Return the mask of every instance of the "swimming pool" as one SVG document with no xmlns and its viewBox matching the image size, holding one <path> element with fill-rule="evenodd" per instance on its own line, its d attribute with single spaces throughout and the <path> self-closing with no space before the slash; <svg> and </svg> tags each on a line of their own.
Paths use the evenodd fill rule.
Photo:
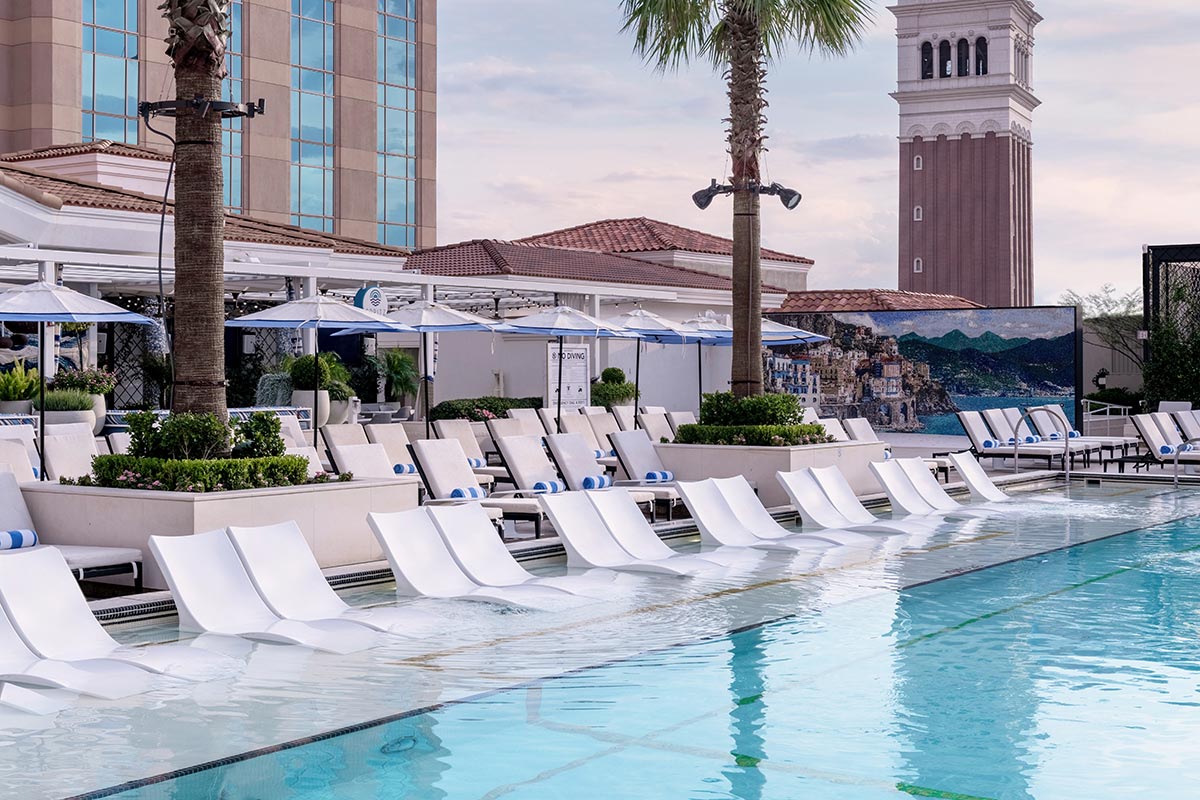
<svg viewBox="0 0 1200 800">
<path fill-rule="evenodd" d="M 636 579 L 600 606 L 554 614 L 499 614 L 456 604 L 443 642 L 408 642 L 342 658 L 270 646 L 249 647 L 245 674 L 224 683 L 162 687 L 139 701 L 86 702 L 48 730 L 5 739 L 3 785 L 15 797 L 50 796 L 114 786 L 105 796 L 133 798 L 669 798 L 1049 798 L 1179 794 L 1196 785 L 1200 769 L 1190 757 L 1200 699 L 1200 585 L 1200 503 L 1196 492 L 1111 486 L 1072 488 L 1072 503 L 1017 502 L 1001 517 L 946 525 L 919 548 L 835 568 L 781 560 L 710 582 Z M 216 760 L 225 763 L 145 785 L 115 787 L 124 781 Z"/>
</svg>

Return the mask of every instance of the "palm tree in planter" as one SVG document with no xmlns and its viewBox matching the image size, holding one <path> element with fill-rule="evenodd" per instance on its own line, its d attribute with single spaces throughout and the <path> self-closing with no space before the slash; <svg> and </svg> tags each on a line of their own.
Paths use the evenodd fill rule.
<svg viewBox="0 0 1200 800">
<path fill-rule="evenodd" d="M 735 396 L 762 394 L 760 228 L 759 193 L 778 194 L 774 185 L 768 193 L 760 188 L 759 160 L 764 147 L 766 65 L 791 47 L 833 55 L 843 55 L 857 43 L 872 13 L 868 0 L 623 0 L 624 30 L 633 32 L 636 51 L 661 70 L 672 70 L 694 59 L 707 60 L 725 75 L 730 108 L 727 141 L 732 164 L 733 222 L 733 328 L 731 386 Z"/>
<path fill-rule="evenodd" d="M 175 300 L 173 411 L 211 413 L 227 419 L 224 361 L 224 293 L 223 268 L 224 216 L 221 153 L 221 114 L 189 104 L 198 98 L 220 100 L 222 79 L 226 76 L 225 53 L 229 32 L 230 0 L 165 0 L 160 7 L 169 23 L 167 54 L 173 59 L 178 106 L 175 116 L 176 187 L 174 208 L 175 262 Z"/>
</svg>

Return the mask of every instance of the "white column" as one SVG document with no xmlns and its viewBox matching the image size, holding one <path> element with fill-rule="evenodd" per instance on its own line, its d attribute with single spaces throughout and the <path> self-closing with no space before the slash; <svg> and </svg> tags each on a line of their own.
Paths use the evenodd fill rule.
<svg viewBox="0 0 1200 800">
<path fill-rule="evenodd" d="M 597 380 L 604 367 L 608 366 L 609 348 L 609 340 L 604 338 L 596 337 L 591 340 L 590 362 L 591 366 L 591 377 Z M 601 309 L 601 299 L 599 295 L 589 295 L 587 299 L 587 313 L 594 318 L 599 318 Z"/>
<path fill-rule="evenodd" d="M 421 364 L 417 365 L 424 380 L 426 365 L 428 364 L 430 373 L 434 372 L 433 334 L 421 334 Z M 428 302 L 436 302 L 436 287 L 432 284 L 422 286 L 421 293 L 422 299 Z M 428 407 L 432 408 L 435 403 L 435 394 L 433 390 L 433 382 L 422 380 L 422 391 L 428 393 Z M 419 403 L 419 415 L 423 417 L 425 404 Z"/>
<path fill-rule="evenodd" d="M 303 354 L 313 354 L 316 350 L 317 331 L 314 329 L 309 329 L 301 331 L 302 351 Z M 301 297 L 311 297 L 316 296 L 318 292 L 316 277 L 303 277 L 301 283 Z"/>
<path fill-rule="evenodd" d="M 59 325 L 47 322 L 44 327 L 44 335 L 39 342 L 39 369 L 46 380 L 52 379 L 57 370 L 57 349 L 55 343 Z M 57 266 L 54 262 L 44 261 L 39 263 L 38 280 L 52 284 L 57 283 Z"/>
<path fill-rule="evenodd" d="M 90 368 L 94 368 L 98 366 L 98 340 L 97 325 L 94 324 L 89 327 L 86 340 L 87 357 L 88 361 L 86 366 Z M 98 284 L 92 283 L 86 285 L 86 293 L 92 297 L 99 298 L 101 295 Z"/>
</svg>

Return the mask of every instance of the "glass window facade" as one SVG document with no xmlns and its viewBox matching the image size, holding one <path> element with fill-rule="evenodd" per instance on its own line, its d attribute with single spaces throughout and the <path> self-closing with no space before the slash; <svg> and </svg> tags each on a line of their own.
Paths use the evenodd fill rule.
<svg viewBox="0 0 1200 800">
<path fill-rule="evenodd" d="M 139 72 L 138 55 L 138 0 L 82 0 L 82 140 L 87 141 L 103 139 L 131 143 L 137 143 L 138 129 L 137 109 Z"/>
<path fill-rule="evenodd" d="M 378 0 L 377 20 L 377 235 L 380 242 L 401 247 L 415 247 L 416 243 L 416 8 L 416 0 Z"/>
<path fill-rule="evenodd" d="M 243 185 L 244 181 L 243 142 L 243 118 L 235 117 L 222 120 L 222 161 L 224 184 L 224 203 L 229 212 L 240 213 L 244 211 Z M 243 102 L 243 58 L 244 54 L 243 19 L 244 5 L 243 0 L 233 0 L 230 7 L 230 36 L 227 45 L 226 65 L 228 74 L 222 84 L 222 94 L 225 101 L 237 103 Z"/>
<path fill-rule="evenodd" d="M 291 33 L 291 141 L 290 192 L 291 222 L 299 226 L 330 232 L 334 230 L 334 0 L 292 0 Z"/>
</svg>

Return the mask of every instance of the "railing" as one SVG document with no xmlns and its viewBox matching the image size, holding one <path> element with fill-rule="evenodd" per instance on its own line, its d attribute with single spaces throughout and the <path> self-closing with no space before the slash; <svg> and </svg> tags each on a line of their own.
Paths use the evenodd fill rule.
<svg viewBox="0 0 1200 800">
<path fill-rule="evenodd" d="M 1093 433 L 1089 428 L 1089 423 L 1101 417 L 1106 423 L 1114 419 L 1124 420 L 1129 417 L 1134 408 L 1127 406 L 1102 402 L 1084 398 L 1082 402 L 1084 417 L 1081 427 L 1085 435 Z M 1110 435 L 1110 431 L 1106 429 L 1103 434 Z"/>
<path fill-rule="evenodd" d="M 1173 463 L 1173 488 L 1178 488 L 1179 484 L 1179 461 L 1180 455 L 1184 452 L 1195 452 L 1191 448 L 1185 449 L 1185 447 L 1200 444 L 1200 438 L 1193 438 L 1186 441 L 1174 448 Z"/>
<path fill-rule="evenodd" d="M 1060 409 L 1048 407 L 1044 409 L 1055 422 L 1056 426 L 1061 422 L 1064 451 L 1062 455 L 1062 461 L 1065 479 L 1069 485 L 1071 468 L 1069 424 L 1068 420 Z M 1012 436 L 1014 444 L 1013 456 L 1014 464 L 1014 474 L 1019 474 L 1019 450 L 1022 438 L 1018 432 L 1022 425 L 1027 419 L 1032 421 L 1032 415 L 1035 409 L 1029 409 L 1024 412 L 1020 418 L 1013 426 Z"/>
</svg>

